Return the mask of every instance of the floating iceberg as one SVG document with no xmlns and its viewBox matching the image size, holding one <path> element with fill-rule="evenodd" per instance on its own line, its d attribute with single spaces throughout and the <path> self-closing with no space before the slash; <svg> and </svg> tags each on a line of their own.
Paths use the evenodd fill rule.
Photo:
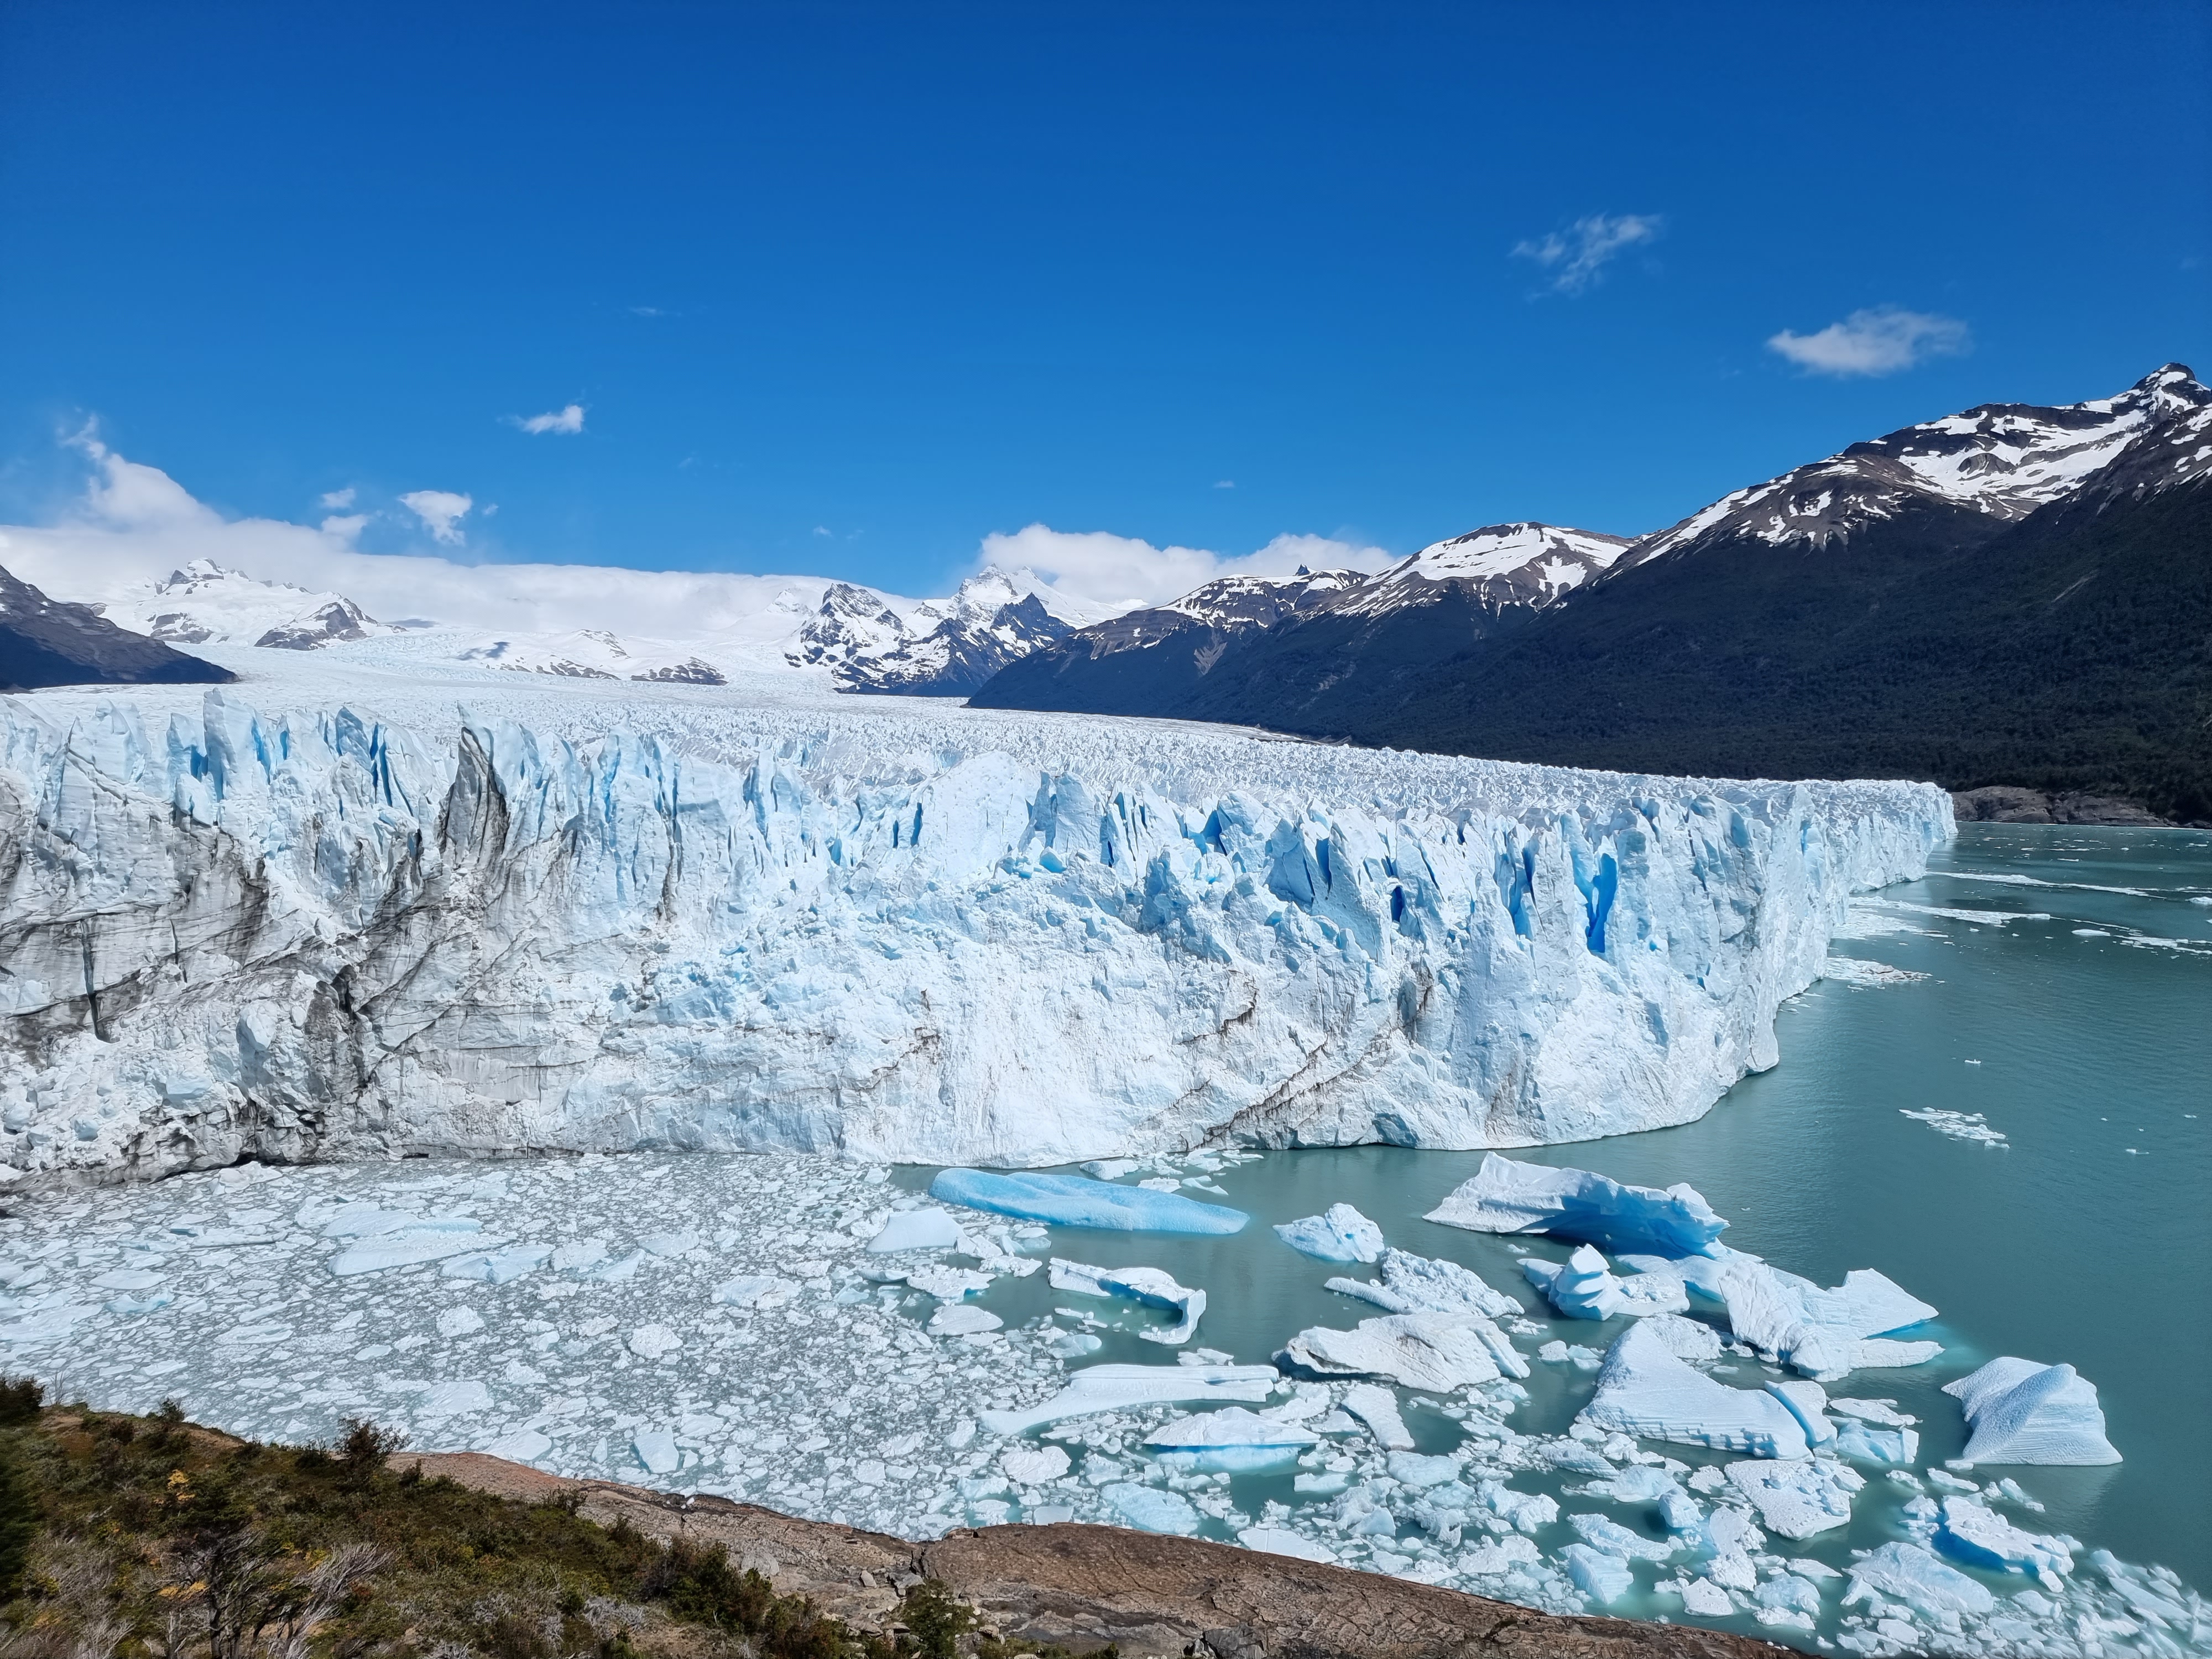
<svg viewBox="0 0 2212 1659">
<path fill-rule="evenodd" d="M 1369 1263 L 1376 1261 L 1385 1248 L 1381 1228 L 1349 1204 L 1338 1203 L 1323 1213 L 1276 1225 L 1274 1231 L 1288 1244 L 1303 1254 L 1325 1261 Z"/>
<path fill-rule="evenodd" d="M 1651 1540 L 1600 1513 L 1571 1514 L 1565 1518 L 1583 1542 L 1594 1547 L 1627 1559 L 1663 1560 L 1678 1551 L 1680 1544 L 1674 1540 Z"/>
<path fill-rule="evenodd" d="M 1686 1311 L 1689 1303 L 1681 1279 L 1664 1273 L 1642 1273 L 1623 1279 L 1613 1274 L 1603 1256 L 1590 1245 L 1577 1247 L 1564 1265 L 1530 1256 L 1520 1262 L 1525 1277 L 1546 1296 L 1563 1316 L 1601 1321 L 1620 1315 L 1639 1316 L 1679 1314 Z"/>
<path fill-rule="evenodd" d="M 1909 1427 L 1885 1426 L 1848 1418 L 1838 1429 L 1833 1446 L 1839 1455 L 1870 1462 L 1907 1468 L 1917 1461 L 1919 1437 L 1916 1430 Z"/>
<path fill-rule="evenodd" d="M 1726 1307 L 1733 1333 L 1770 1360 L 1786 1364 L 1819 1381 L 1836 1381 L 1856 1369 L 1893 1367 L 1923 1363 L 1942 1352 L 1939 1344 L 1890 1341 L 1881 1335 L 1935 1318 L 1938 1312 L 1874 1270 L 1854 1270 L 1836 1289 L 1826 1290 L 1749 1255 L 1731 1254 L 1707 1281 Z"/>
<path fill-rule="evenodd" d="M 1934 1550 L 1957 1561 L 1988 1571 L 2018 1573 L 2034 1577 L 2049 1589 L 2060 1589 L 2059 1578 L 2073 1571 L 2072 1550 L 2065 1540 L 2027 1533 L 1972 1498 L 1954 1495 L 1942 1500 L 1942 1521 L 1933 1538 Z"/>
<path fill-rule="evenodd" d="M 341 1277 L 386 1270 L 479 1251 L 484 1243 L 502 1244 L 504 1240 L 485 1240 L 477 1234 L 477 1223 L 453 1219 L 407 1231 L 382 1232 L 347 1247 L 331 1261 L 331 1272 Z"/>
<path fill-rule="evenodd" d="M 942 1304 L 932 1315 L 924 1328 L 931 1335 L 951 1336 L 978 1335 L 999 1330 L 1004 1322 L 1000 1316 L 986 1310 L 957 1302 Z"/>
<path fill-rule="evenodd" d="M 1327 1280 L 1327 1290 L 1363 1299 L 1394 1313 L 1424 1312 L 1475 1312 L 1493 1319 L 1519 1316 L 1525 1311 L 1522 1303 L 1493 1287 L 1473 1271 L 1444 1259 L 1424 1257 L 1387 1247 L 1380 1257 L 1381 1279 L 1370 1283 L 1339 1276 Z M 1525 1376 L 1525 1369 L 1514 1374 Z"/>
<path fill-rule="evenodd" d="M 544 1265 L 554 1251 L 552 1246 L 538 1243 L 513 1245 L 495 1251 L 465 1255 L 447 1260 L 442 1270 L 445 1277 L 503 1285 Z"/>
<path fill-rule="evenodd" d="M 1196 1532 L 1200 1516 L 1189 1501 L 1175 1492 L 1129 1482 L 1117 1482 L 1102 1487 L 1101 1495 L 1129 1526 L 1144 1531 L 1186 1535 Z"/>
<path fill-rule="evenodd" d="M 1345 1410 L 1366 1425 L 1378 1444 L 1389 1450 L 1411 1450 L 1415 1443 L 1403 1422 L 1395 1398 L 1390 1390 L 1371 1383 L 1358 1383 L 1346 1389 L 1344 1402 Z"/>
<path fill-rule="evenodd" d="M 914 1250 L 956 1249 L 963 1243 L 963 1233 L 953 1218 L 946 1212 L 930 1207 L 905 1211 L 894 1211 L 866 1247 L 871 1253 L 890 1254 Z"/>
<path fill-rule="evenodd" d="M 1334 1564 L 1338 1559 L 1335 1553 L 1319 1541 L 1296 1532 L 1277 1527 L 1258 1526 L 1243 1528 L 1238 1534 L 1238 1541 L 1249 1550 L 1323 1564 Z"/>
<path fill-rule="evenodd" d="M 1758 1509 L 1765 1528 L 1792 1540 L 1801 1540 L 1849 1523 L 1853 1497 L 1866 1483 L 1856 1472 L 1832 1461 L 1808 1459 L 1785 1462 L 1762 1461 L 1730 1463 L 1725 1469 L 1729 1483 Z"/>
<path fill-rule="evenodd" d="M 1925 1547 L 1911 1542 L 1891 1541 L 1856 1561 L 1850 1570 L 1850 1583 L 1842 1600 L 1846 1607 L 1868 1600 L 1875 1593 L 1904 1603 L 1938 1624 L 1954 1621 L 1961 1614 L 1983 1615 L 1991 1611 L 1996 1601 L 1990 1591 L 1979 1583 L 1942 1562 Z"/>
<path fill-rule="evenodd" d="M 1748 1453 L 1761 1458 L 1800 1459 L 1809 1450 L 1802 1425 L 1786 1405 L 1765 1391 L 1733 1389 L 1692 1369 L 1671 1352 L 1663 1339 L 1640 1321 L 1616 1340 L 1604 1358 L 1592 1399 L 1576 1421 L 1644 1437 Z"/>
<path fill-rule="evenodd" d="M 1178 1314 L 1178 1323 L 1168 1328 L 1141 1328 L 1136 1334 L 1145 1340 L 1177 1346 L 1191 1339 L 1207 1304 L 1205 1291 L 1182 1286 L 1164 1270 L 1144 1266 L 1110 1270 L 1055 1257 L 1049 1263 L 1051 1286 L 1093 1297 L 1121 1298 Z"/>
<path fill-rule="evenodd" d="M 1662 1190 L 1626 1185 L 1590 1171 L 1526 1164 L 1491 1153 L 1475 1176 L 1451 1193 L 1425 1218 L 1466 1230 L 1498 1233 L 1547 1233 L 1620 1250 L 1651 1249 L 1669 1255 L 1706 1255 L 1727 1224 L 1694 1189 L 1684 1183 Z"/>
<path fill-rule="evenodd" d="M 1232 1406 L 1214 1412 L 1194 1414 L 1171 1420 L 1147 1436 L 1144 1443 L 1160 1454 L 1163 1463 L 1172 1468 L 1205 1472 L 1247 1473 L 1279 1466 L 1295 1459 L 1301 1451 L 1318 1443 L 1316 1434 L 1291 1424 Z"/>
<path fill-rule="evenodd" d="M 2094 1386 L 2079 1376 L 2070 1364 L 2044 1365 L 2016 1357 L 1994 1358 L 1969 1376 L 1946 1385 L 1943 1392 L 1960 1399 L 1972 1434 L 1963 1455 L 1976 1464 L 2105 1465 L 2123 1461 L 2106 1437 L 2106 1423 Z"/>
<path fill-rule="evenodd" d="M 1209 1235 L 1238 1232 L 1250 1219 L 1244 1212 L 1191 1200 L 1175 1194 L 1063 1175 L 950 1169 L 941 1171 L 930 1184 L 932 1196 L 970 1208 L 1068 1226 L 1119 1231 Z"/>
<path fill-rule="evenodd" d="M 1488 1319 L 1475 1314 L 1413 1314 L 1364 1320 L 1351 1331 L 1319 1327 L 1304 1329 L 1286 1344 L 1285 1354 L 1293 1363 L 1319 1375 L 1376 1376 L 1410 1388 L 1443 1393 L 1499 1377 L 1498 1352 L 1513 1353 L 1510 1341 Z"/>
<path fill-rule="evenodd" d="M 1559 1555 L 1572 1583 L 1595 1601 L 1605 1605 L 1619 1600 L 1634 1589 L 1634 1577 L 1626 1562 L 1619 1555 L 1581 1542 L 1567 1546 Z"/>
<path fill-rule="evenodd" d="M 1282 1378 L 1273 1366 L 1107 1364 L 1089 1367 L 1072 1374 L 1065 1388 L 1039 1405 L 1018 1410 L 988 1411 L 979 1414 L 983 1426 L 994 1434 L 1010 1437 L 1044 1424 L 1064 1419 L 1162 1403 L 1265 1401 Z"/>
</svg>

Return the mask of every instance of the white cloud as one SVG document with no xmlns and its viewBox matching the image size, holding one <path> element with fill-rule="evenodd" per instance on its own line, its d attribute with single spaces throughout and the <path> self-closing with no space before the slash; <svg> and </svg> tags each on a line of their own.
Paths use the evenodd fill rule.
<svg viewBox="0 0 2212 1659">
<path fill-rule="evenodd" d="M 1859 310 L 1816 332 L 1804 336 L 1785 330 L 1768 338 L 1767 347 L 1809 372 L 1840 377 L 1875 377 L 1901 372 L 1931 356 L 1960 355 L 1971 348 L 1968 326 L 1960 319 L 1888 307 Z"/>
<path fill-rule="evenodd" d="M 572 403 L 557 410 L 526 417 L 509 416 L 509 421 L 525 433 L 535 435 L 550 434 L 574 434 L 582 433 L 585 428 L 586 410 L 580 404 Z"/>
<path fill-rule="evenodd" d="M 319 498 L 319 506 L 334 512 L 343 512 L 353 505 L 356 497 L 356 491 L 352 486 L 325 493 Z"/>
<path fill-rule="evenodd" d="M 817 525 L 812 528 L 811 533 L 817 537 L 826 538 L 830 537 L 832 533 L 826 526 Z"/>
<path fill-rule="evenodd" d="M 437 543 L 458 545 L 465 540 L 458 521 L 468 514 L 474 503 L 468 495 L 427 489 L 402 495 L 398 500 L 418 517 Z"/>
<path fill-rule="evenodd" d="M 1349 567 L 1372 573 L 1395 558 L 1379 547 L 1311 535 L 1280 535 L 1252 554 L 1225 556 L 1212 551 L 1176 545 L 1158 547 L 1146 541 L 1103 532 L 1066 532 L 1034 523 L 1016 533 L 991 533 L 981 544 L 976 565 L 1034 570 L 1060 592 L 1094 606 L 1122 608 L 1164 603 L 1218 577 L 1236 574 L 1288 576 L 1302 565 L 1315 568 Z"/>
<path fill-rule="evenodd" d="M 325 517 L 319 526 L 323 534 L 349 543 L 356 538 L 369 520 L 368 514 L 351 514 Z"/>
<path fill-rule="evenodd" d="M 1596 214 L 1576 221 L 1565 232 L 1553 232 L 1538 240 L 1520 241 L 1512 250 L 1514 256 L 1530 259 L 1551 273 L 1551 286 L 1557 293 L 1578 294 L 1599 281 L 1603 267 L 1626 249 L 1656 240 L 1664 222 L 1662 215 Z"/>
<path fill-rule="evenodd" d="M 1223 479 L 1216 482 L 1212 487 L 1216 489 L 1234 489 L 1237 486 L 1233 480 Z"/>
</svg>

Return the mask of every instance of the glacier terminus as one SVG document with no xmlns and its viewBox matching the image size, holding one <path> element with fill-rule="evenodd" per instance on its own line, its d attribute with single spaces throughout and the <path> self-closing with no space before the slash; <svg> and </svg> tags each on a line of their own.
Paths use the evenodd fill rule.
<svg viewBox="0 0 2212 1659">
<path fill-rule="evenodd" d="M 397 719 L 271 681 L 293 706 L 255 708 L 237 690 L 0 701 L 1 1114 L 7 1162 L 24 1174 L 149 1175 L 261 1159 L 527 1150 L 784 1149 L 885 1161 L 1020 1167 L 1224 1146 L 1528 1147 L 1691 1121 L 1746 1073 L 1774 1065 L 1777 1006 L 1813 982 L 1850 896 L 1917 876 L 1954 828 L 1948 795 L 1916 783 L 1726 783 L 1593 773 L 1273 740 L 1228 731 L 910 705 L 899 717 L 822 708 L 630 703 L 627 731 L 573 695 L 413 704 Z"/>
</svg>

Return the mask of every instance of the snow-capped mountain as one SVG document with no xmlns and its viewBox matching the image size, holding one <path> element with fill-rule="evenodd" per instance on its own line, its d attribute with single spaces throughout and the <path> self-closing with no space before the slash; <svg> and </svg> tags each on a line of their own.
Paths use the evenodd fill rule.
<svg viewBox="0 0 2212 1659">
<path fill-rule="evenodd" d="M 626 640 L 605 629 L 582 629 L 564 635 L 517 637 L 467 647 L 457 653 L 459 659 L 497 666 L 502 669 L 582 678 L 621 679 L 711 685 L 726 684 L 728 677 L 719 668 L 684 647 Z"/>
<path fill-rule="evenodd" d="M 1334 608 L 1352 615 L 1377 616 L 1407 605 L 1427 602 L 1437 584 L 1457 583 L 1480 603 L 1497 610 L 1509 606 L 1542 607 L 1602 576 L 1633 544 L 1629 538 L 1528 521 L 1486 526 L 1423 548 L 1345 595 Z"/>
<path fill-rule="evenodd" d="M 119 626 L 102 615 L 100 607 L 57 600 L 0 568 L 0 693 L 70 685 L 127 684 L 222 684 L 235 678 L 228 671 Z"/>
<path fill-rule="evenodd" d="M 177 646 L 236 643 L 273 648 L 305 650 L 403 631 L 401 625 L 380 623 L 344 594 L 312 592 L 289 584 L 261 580 L 202 558 L 128 595 L 108 609 L 116 621 L 152 638 Z"/>
<path fill-rule="evenodd" d="M 1993 404 L 1900 429 L 1729 495 L 1635 545 L 1625 562 L 1629 567 L 1694 547 L 1745 538 L 1775 545 L 1826 546 L 1917 510 L 1951 508 L 2008 524 L 2095 483 L 2109 468 L 2125 471 L 2136 487 L 2156 489 L 2194 478 L 2212 465 L 2212 394 L 2185 366 L 2170 362 L 2117 396 L 2057 407 Z"/>
<path fill-rule="evenodd" d="M 1012 662 L 1095 620 L 1099 612 L 1069 601 L 1027 569 L 1010 573 L 992 566 L 964 581 L 950 599 L 916 605 L 895 635 L 885 625 L 900 621 L 888 608 L 874 616 L 855 615 L 845 601 L 833 618 L 825 596 L 823 623 L 836 630 L 844 653 L 832 668 L 832 680 L 840 690 L 934 696 L 959 696 L 977 689 Z"/>
</svg>

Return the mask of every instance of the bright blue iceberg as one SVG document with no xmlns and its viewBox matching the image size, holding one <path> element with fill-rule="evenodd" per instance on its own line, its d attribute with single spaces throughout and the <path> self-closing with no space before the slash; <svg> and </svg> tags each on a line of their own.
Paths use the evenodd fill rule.
<svg viewBox="0 0 2212 1659">
<path fill-rule="evenodd" d="M 1216 1235 L 1237 1233 L 1249 1222 L 1247 1212 L 1201 1202 L 1176 1194 L 1064 1175 L 948 1169 L 939 1173 L 929 1188 L 933 1198 L 974 1209 L 1064 1225 L 1118 1231 Z"/>
<path fill-rule="evenodd" d="M 1728 1225 L 1695 1190 L 1684 1183 L 1662 1190 L 1624 1184 L 1591 1171 L 1521 1163 L 1491 1153 L 1475 1176 L 1446 1197 L 1425 1218 L 1466 1230 L 1498 1233 L 1542 1233 L 1601 1245 L 1611 1250 L 1652 1250 L 1672 1257 L 1711 1255 L 1719 1234 Z"/>
</svg>

